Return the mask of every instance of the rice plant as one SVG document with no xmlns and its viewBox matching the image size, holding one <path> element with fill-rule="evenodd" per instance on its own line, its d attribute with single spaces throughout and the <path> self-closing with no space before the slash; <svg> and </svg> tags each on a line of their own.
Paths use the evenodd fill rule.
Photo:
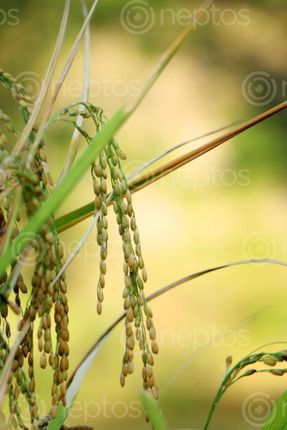
<svg viewBox="0 0 287 430">
<path fill-rule="evenodd" d="M 100 107 L 89 102 L 87 77 L 83 99 L 55 111 L 55 104 L 63 84 L 79 49 L 81 40 L 85 37 L 85 51 L 89 53 L 89 23 L 97 5 L 95 0 L 89 12 L 83 7 L 84 22 L 50 97 L 48 91 L 55 73 L 68 23 L 70 4 L 67 0 L 57 41 L 44 81 L 35 104 L 25 92 L 24 86 L 9 72 L 0 69 L 0 83 L 19 109 L 24 124 L 21 130 L 16 129 L 14 118 L 0 110 L 0 167 L 1 171 L 0 218 L 1 249 L 0 270 L 1 281 L 0 294 L 0 343 L 0 400 L 2 411 L 0 418 L 1 429 L 19 428 L 28 429 L 20 411 L 23 398 L 29 409 L 29 428 L 53 430 L 66 428 L 64 424 L 84 376 L 108 334 L 119 324 L 124 323 L 126 337 L 119 382 L 123 388 L 127 377 L 134 372 L 134 350 L 140 348 L 142 363 L 143 402 L 147 421 L 158 430 L 169 428 L 159 408 L 160 392 L 153 367 L 159 348 L 150 301 L 191 280 L 231 266 L 227 264 L 187 276 L 148 296 L 144 285 L 148 282 L 148 270 L 145 265 L 136 213 L 133 203 L 133 194 L 219 146 L 227 141 L 286 109 L 286 101 L 237 126 L 228 126 L 229 130 L 205 144 L 151 170 L 146 169 L 184 144 L 175 147 L 143 165 L 128 177 L 125 172 L 126 156 L 123 143 L 117 140 L 116 133 L 135 111 L 192 31 L 193 26 L 184 30 L 165 52 L 155 71 L 147 81 L 138 97 L 123 106 L 109 119 Z M 96 312 L 100 315 L 104 312 L 104 295 L 107 287 L 106 275 L 109 269 L 107 260 L 110 244 L 107 215 L 112 205 L 122 244 L 123 275 L 122 287 L 123 311 L 119 317 L 97 341 L 75 369 L 70 369 L 70 357 L 74 352 L 70 349 L 69 294 L 65 273 L 91 231 L 91 227 L 82 239 L 77 250 L 65 261 L 59 235 L 90 216 L 95 227 L 99 251 Z M 263 372 L 282 377 L 286 372 L 287 351 L 281 350 L 276 352 L 253 352 L 232 366 L 232 359 L 227 360 L 226 374 L 212 405 L 204 429 L 208 429 L 215 409 L 227 389 L 241 379 Z M 66 122 L 74 132 L 60 177 L 53 178 L 46 154 L 46 141 L 52 126 Z M 86 172 L 90 172 L 90 184 L 95 200 L 60 217 L 56 214 L 62 203 L 78 184 Z M 51 395 L 49 415 L 41 417 L 37 397 L 36 368 L 53 373 L 49 385 Z M 233 263 L 237 265 L 269 263 L 286 267 L 286 263 L 275 260 L 255 260 Z M 35 254 L 32 273 L 28 276 L 24 266 L 31 253 Z M 16 339 L 11 342 L 11 324 L 15 324 L 15 314 L 20 320 Z M 78 152 L 78 137 L 84 137 L 86 147 L 82 154 Z M 85 56 L 85 68 L 89 69 L 89 55 Z M 35 360 L 37 349 L 40 355 L 39 363 Z M 258 364 L 268 366 L 263 369 L 256 369 Z M 211 2 L 207 2 L 203 7 L 208 8 Z"/>
</svg>

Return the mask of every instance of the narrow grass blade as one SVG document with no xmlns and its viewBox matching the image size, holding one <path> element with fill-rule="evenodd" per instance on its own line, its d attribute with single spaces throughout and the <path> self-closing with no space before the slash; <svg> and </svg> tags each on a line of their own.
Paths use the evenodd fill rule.
<svg viewBox="0 0 287 430">
<path fill-rule="evenodd" d="M 181 143 L 173 147 L 154 158 L 145 163 L 138 169 L 131 173 L 127 178 L 128 182 L 129 181 L 136 177 L 140 173 L 147 168 L 167 155 L 180 148 L 188 144 L 225 130 L 236 124 L 232 122 L 232 124 L 225 126 L 202 135 Z M 93 218 L 91 223 L 84 234 L 76 247 L 70 255 L 66 261 L 64 265 L 60 271 L 57 275 L 52 285 L 54 286 L 62 275 L 67 269 L 77 256 L 89 237 L 97 221 L 99 213 L 93 217 Z M 112 201 L 113 197 L 111 194 L 107 200 L 108 205 Z"/>
<path fill-rule="evenodd" d="M 100 337 L 81 361 L 71 376 L 68 382 L 67 398 L 68 404 L 64 411 L 61 407 L 58 411 L 57 417 L 52 421 L 51 421 L 47 430 L 59 430 L 55 423 L 63 423 L 66 418 L 74 400 L 89 369 L 98 354 L 98 353 L 110 334 L 125 317 L 124 311 L 108 328 Z M 166 286 L 147 297 L 147 301 L 149 302 L 171 290 L 190 281 L 210 273 L 227 268 L 249 264 L 273 264 L 287 267 L 287 263 L 276 260 L 263 259 L 265 260 L 255 260 L 241 261 L 223 265 L 201 271 L 187 276 Z"/>
<path fill-rule="evenodd" d="M 46 430 L 59 430 L 61 429 L 63 424 L 67 417 L 68 413 L 67 408 L 64 408 L 62 404 L 60 403 L 58 407 L 57 415 L 54 419 L 49 422 L 46 428 Z"/>
<path fill-rule="evenodd" d="M 51 98 L 45 111 L 42 119 L 36 139 L 31 150 L 30 151 L 27 163 L 28 167 L 33 160 L 39 144 L 40 144 L 42 131 L 44 130 L 46 122 L 47 122 L 51 114 L 54 105 L 56 101 L 63 84 L 66 78 L 76 56 L 78 52 L 81 41 L 84 35 L 93 15 L 99 0 L 95 0 L 86 18 L 80 31 L 77 36 L 59 77 L 56 82 Z"/>
<path fill-rule="evenodd" d="M 237 323 L 226 328 L 218 332 L 215 337 L 212 336 L 209 340 L 201 344 L 193 350 L 193 351 L 183 363 L 178 366 L 175 370 L 171 372 L 167 379 L 164 382 L 164 386 L 160 389 L 161 395 L 161 401 L 168 391 L 172 389 L 172 385 L 179 379 L 188 368 L 197 356 L 205 351 L 208 355 L 207 349 L 215 345 L 215 342 L 222 342 L 231 334 L 229 333 L 234 333 L 241 329 L 244 329 L 259 318 L 266 314 L 266 312 L 271 308 L 267 306 L 260 309 L 254 313 L 245 318 L 241 320 Z"/>
<path fill-rule="evenodd" d="M 213 400 L 208 416 L 207 420 L 204 426 L 204 430 L 208 430 L 215 412 L 223 396 L 228 389 L 230 387 L 243 378 L 249 377 L 256 374 L 265 373 L 272 374 L 276 369 L 279 373 L 281 377 L 286 372 L 286 368 L 280 369 L 277 366 L 275 370 L 272 367 L 277 365 L 280 362 L 285 361 L 285 350 L 277 352 L 271 352 L 263 351 L 256 353 L 251 353 L 244 357 L 234 365 L 228 367 L 218 390 Z M 275 408 L 271 416 L 269 416 L 264 428 L 275 430 L 284 430 L 287 422 L 285 413 L 282 413 L 282 410 Z M 268 357 L 277 357 L 270 367 L 264 360 Z M 265 364 L 269 368 L 261 369 L 257 369 L 258 363 Z M 285 396 L 283 396 L 284 402 L 284 406 L 286 409 L 286 403 Z M 278 406 L 283 406 L 280 400 Z M 277 343 L 281 343 L 283 342 L 273 342 L 273 344 Z M 253 369 L 249 369 L 251 365 Z"/>
<path fill-rule="evenodd" d="M 90 70 L 90 25 L 88 25 L 85 34 L 84 60 L 84 82 L 82 98 L 82 103 L 88 103 L 89 97 Z M 73 134 L 68 150 L 67 157 L 65 161 L 64 168 L 59 178 L 58 182 L 60 182 L 67 173 L 74 161 L 76 157 L 78 151 L 79 145 L 79 141 L 80 133 L 78 128 L 75 128 Z M 85 118 L 81 115 L 85 110 L 84 106 L 80 104 L 79 113 L 76 122 L 78 127 L 82 127 Z M 85 19 L 88 13 L 86 3 L 84 0 L 82 0 L 83 15 Z"/>
<path fill-rule="evenodd" d="M 63 180 L 31 219 L 26 226 L 15 239 L 12 246 L 10 246 L 0 259 L 0 277 L 4 272 L 5 270 L 25 248 L 29 243 L 33 234 L 38 232 L 43 224 L 60 206 L 77 184 L 104 147 L 112 138 L 115 133 L 125 121 L 127 119 L 121 108 L 114 116 L 110 122 L 98 133 L 93 141 Z"/>
<path fill-rule="evenodd" d="M 64 422 L 67 417 L 74 400 L 80 389 L 82 383 L 88 371 L 111 332 L 112 332 L 125 317 L 125 312 L 123 312 L 108 328 L 100 337 L 90 349 L 89 351 L 81 361 L 71 376 L 67 384 L 67 405 L 66 409 L 60 408 L 58 409 L 58 413 L 55 419 L 50 422 L 47 430 L 58 430 L 60 425 Z M 241 261 L 214 267 L 189 275 L 164 287 L 147 297 L 147 302 L 151 301 L 171 290 L 190 281 L 205 275 L 219 270 L 236 266 L 251 264 L 273 264 L 285 267 L 287 267 L 287 263 L 276 260 L 265 259 L 263 260 L 255 260 Z"/>
<path fill-rule="evenodd" d="M 181 285 L 183 285 L 190 281 L 198 278 L 210 273 L 224 269 L 239 266 L 253 264 L 263 264 L 278 265 L 287 268 L 287 262 L 283 262 L 278 260 L 266 259 L 262 259 L 260 260 L 252 260 L 240 261 L 218 266 L 200 271 L 189 275 L 174 282 L 160 289 L 146 298 L 147 302 L 151 301 L 176 288 Z M 108 328 L 102 335 L 95 343 L 88 352 L 70 377 L 68 382 L 68 386 L 70 386 L 77 375 L 78 371 L 84 363 L 91 363 L 89 357 L 93 354 L 95 349 L 98 351 L 98 346 L 103 344 L 103 342 L 120 322 L 125 319 L 125 312 L 123 312 Z M 86 371 L 88 366 L 85 366 Z"/>
<path fill-rule="evenodd" d="M 246 122 L 242 125 L 207 143 L 196 149 L 191 151 L 163 166 L 144 176 L 141 184 L 140 179 L 130 183 L 131 189 L 136 188 L 138 190 L 145 187 L 150 184 L 183 166 L 195 159 L 203 155 L 233 138 L 241 134 L 256 125 L 262 122 L 281 111 L 287 108 L 287 102 L 284 102 Z"/>
<path fill-rule="evenodd" d="M 69 386 L 66 399 L 67 399 L 67 406 L 69 409 L 72 405 L 74 400 L 78 393 L 81 386 L 82 382 L 86 375 L 86 374 L 95 358 L 107 339 L 106 335 L 97 345 L 97 346 L 91 353 L 78 369 L 77 374 L 75 374 L 73 380 Z"/>
<path fill-rule="evenodd" d="M 0 411 L 2 407 L 2 406 L 5 396 L 12 367 L 15 355 L 19 346 L 24 338 L 30 326 L 30 322 L 31 321 L 27 320 L 21 330 L 9 353 L 9 355 L 6 361 L 5 366 L 1 373 L 0 384 Z"/>
<path fill-rule="evenodd" d="M 105 334 L 100 338 L 95 347 L 86 358 L 87 359 L 83 360 L 77 368 L 77 372 L 74 374 L 73 379 L 70 379 L 70 381 L 66 396 L 67 404 L 65 409 L 61 404 L 58 409 L 56 417 L 50 421 L 48 425 L 47 430 L 59 430 L 66 419 L 72 406 L 75 399 L 80 389 L 82 383 L 91 365 L 97 356 L 101 348 L 107 339 L 109 334 L 119 321 L 118 321 L 113 325 L 112 325 L 110 330 L 105 332 Z"/>
<path fill-rule="evenodd" d="M 134 193 L 144 188 L 190 162 L 224 143 L 254 126 L 264 121 L 287 108 L 287 101 L 272 108 L 248 121 L 242 125 L 223 135 L 197 148 L 170 162 L 165 164 L 154 170 L 129 183 L 130 191 Z M 63 216 L 56 220 L 56 225 L 58 232 L 64 231 L 93 215 L 95 210 L 94 203 L 92 202 Z"/>
<path fill-rule="evenodd" d="M 81 239 L 77 245 L 73 250 L 67 259 L 59 272 L 55 278 L 52 283 L 53 288 L 54 287 L 60 278 L 74 260 L 79 253 L 81 249 L 84 245 L 92 232 L 98 220 L 100 214 L 99 212 L 93 217 L 92 221 L 85 232 Z"/>
<path fill-rule="evenodd" d="M 5 252 L 0 261 L 0 276 L 3 275 L 4 271 L 23 250 L 29 243 L 31 234 L 37 233 L 42 225 L 61 205 L 83 176 L 93 162 L 98 156 L 108 142 L 113 138 L 115 134 L 128 119 L 143 99 L 151 87 L 165 67 L 173 57 L 190 32 L 183 31 L 177 40 L 167 52 L 163 60 L 158 66 L 156 71 L 148 82 L 143 91 L 132 105 L 125 105 L 117 111 L 109 122 L 100 130 L 74 166 L 70 170 L 63 180 L 27 224 L 14 241 L 13 247 L 11 247 Z"/>
<path fill-rule="evenodd" d="M 239 125 L 237 124 L 242 122 L 241 121 L 239 122 L 233 123 L 215 130 L 213 130 L 209 132 L 191 139 L 185 141 L 174 146 L 155 157 L 148 161 L 142 165 L 128 176 L 128 179 L 131 180 L 133 179 L 149 167 L 158 161 L 175 151 L 189 144 L 218 133 L 232 127 L 232 126 Z"/>
<path fill-rule="evenodd" d="M 165 52 L 160 61 L 154 72 L 146 82 L 140 95 L 140 96 L 131 101 L 126 107 L 126 112 L 130 114 L 135 111 L 144 98 L 155 83 L 163 71 L 182 46 L 189 35 L 193 30 L 197 22 L 199 22 L 201 17 L 205 12 L 214 2 L 214 0 L 206 0 L 193 14 L 192 24 L 182 31 L 172 44 L 169 49 Z"/>
<path fill-rule="evenodd" d="M 277 403 L 271 416 L 267 421 L 262 429 L 263 430 L 287 430 L 287 417 L 286 413 L 287 397 L 287 390 L 282 396 Z"/>
<path fill-rule="evenodd" d="M 62 46 L 67 26 L 70 8 L 70 0 L 66 0 L 65 7 L 61 24 L 55 48 L 45 77 L 39 94 L 36 101 L 31 115 L 28 122 L 25 127 L 17 143 L 14 148 L 13 153 L 18 154 L 22 149 L 32 130 L 45 98 L 49 87 L 51 83 L 52 79 L 60 53 Z"/>
<path fill-rule="evenodd" d="M 153 429 L 158 430 L 168 430 L 168 426 L 164 416 L 163 415 L 158 403 L 150 396 L 148 394 L 144 393 L 143 393 L 141 397 L 142 398 L 142 402 L 150 420 Z"/>
</svg>

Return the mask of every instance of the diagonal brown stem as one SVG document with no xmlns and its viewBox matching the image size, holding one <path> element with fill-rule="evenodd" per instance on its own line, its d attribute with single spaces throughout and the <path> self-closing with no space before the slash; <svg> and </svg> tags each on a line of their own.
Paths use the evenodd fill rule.
<svg viewBox="0 0 287 430">
<path fill-rule="evenodd" d="M 245 123 L 199 147 L 157 168 L 150 172 L 143 175 L 129 183 L 129 188 L 133 194 L 169 174 L 193 160 L 205 154 L 211 150 L 217 147 L 247 130 L 271 117 L 287 108 L 287 101 L 286 101 L 245 122 Z M 63 216 L 56 220 L 56 225 L 59 232 L 64 231 L 93 215 L 95 210 L 93 202 L 88 204 Z M 112 200 L 108 203 L 111 204 Z"/>
</svg>

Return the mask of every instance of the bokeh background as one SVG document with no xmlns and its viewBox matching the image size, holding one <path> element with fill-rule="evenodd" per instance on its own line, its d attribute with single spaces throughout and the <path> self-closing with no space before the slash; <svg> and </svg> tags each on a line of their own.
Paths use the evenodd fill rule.
<svg viewBox="0 0 287 430">
<path fill-rule="evenodd" d="M 199 270 L 234 261 L 256 258 L 287 260 L 286 218 L 287 212 L 286 185 L 286 113 L 283 112 L 136 194 L 134 200 L 149 279 L 147 291 L 151 293 L 171 282 Z M 137 111 L 116 137 L 128 155 L 125 170 L 130 172 L 146 161 L 178 143 L 232 123 L 250 118 L 286 99 L 287 87 L 286 3 L 282 0 L 247 1 L 234 3 L 215 1 L 216 8 L 198 26 Z M 161 397 L 161 407 L 172 429 L 202 429 L 212 401 L 224 375 L 226 357 L 232 355 L 234 362 L 256 349 L 279 350 L 287 345 L 260 346 L 273 341 L 286 341 L 286 268 L 267 264 L 232 268 L 211 274 L 189 283 L 163 296 L 152 303 L 160 347 L 155 369 Z M 188 22 L 190 14 L 200 2 L 160 0 L 138 1 L 111 0 L 100 1 L 91 25 L 91 79 L 90 102 L 103 108 L 108 117 L 126 100 L 136 95 L 165 49 Z M 124 345 L 123 324 L 112 333 L 89 371 L 68 421 L 69 425 L 84 424 L 99 429 L 147 429 L 139 398 L 141 383 L 139 355 L 137 370 L 122 390 L 118 384 Z M 32 97 L 36 96 L 56 40 L 64 1 L 0 0 L 0 49 L 1 67 L 19 77 Z M 121 311 L 123 282 L 121 246 L 113 214 L 109 213 L 110 245 L 108 277 L 103 315 L 100 319 L 96 313 L 96 284 L 98 273 L 98 255 L 95 231 L 68 272 L 71 328 L 71 364 L 72 370 L 93 343 Z M 260 428 L 287 384 L 286 378 L 261 374 L 242 381 L 228 390 L 218 408 L 210 428 L 216 430 L 236 430 Z M 47 139 L 48 158 L 55 177 L 61 172 L 72 131 L 69 125 L 63 123 L 54 127 Z M 83 49 L 76 59 L 57 103 L 58 108 L 81 98 L 83 78 Z M 67 34 L 57 73 L 61 70 L 82 21 L 81 2 L 73 0 Z M 60 209 L 60 215 L 92 200 L 93 196 L 90 178 L 88 174 Z M 89 225 L 88 219 L 61 236 L 68 256 Z M 47 412 L 49 393 L 47 389 L 50 376 L 39 372 L 38 387 L 43 413 Z M 1 108 L 11 114 L 18 115 L 12 102 L 1 89 Z M 185 147 L 183 151 L 198 146 L 198 142 Z M 81 151 L 86 144 L 81 140 Z"/>
</svg>

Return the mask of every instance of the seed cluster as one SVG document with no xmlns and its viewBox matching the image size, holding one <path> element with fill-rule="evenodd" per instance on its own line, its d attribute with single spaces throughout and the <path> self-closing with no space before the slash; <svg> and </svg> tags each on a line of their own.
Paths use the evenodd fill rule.
<svg viewBox="0 0 287 430">
<path fill-rule="evenodd" d="M 19 323 L 18 330 L 22 329 L 26 321 L 30 321 L 30 327 L 15 355 L 8 383 L 8 390 L 10 415 L 8 419 L 9 428 L 26 428 L 21 417 L 19 398 L 21 393 L 25 396 L 29 406 L 32 430 L 38 430 L 39 414 L 35 390 L 36 385 L 35 376 L 35 347 L 40 353 L 40 367 L 45 370 L 48 365 L 53 369 L 53 381 L 51 389 L 52 407 L 51 415 L 55 417 L 59 402 L 66 406 L 66 382 L 68 378 L 69 358 L 69 309 L 67 295 L 67 287 L 64 273 L 55 285 L 53 281 L 64 263 L 64 253 L 55 229 L 53 217 L 43 225 L 39 234 L 31 239 L 30 247 L 34 249 L 35 259 L 35 266 L 30 287 L 25 284 L 23 277 L 19 274 L 14 284 L 15 302 L 14 308 L 21 310 L 22 318 Z M 17 156 L 11 155 L 6 148 L 7 142 L 0 132 L 0 162 L 5 170 L 5 177 L 1 186 L 5 193 L 1 192 L 0 215 L 0 231 L 4 234 L 9 226 L 9 221 L 12 215 L 16 196 L 14 191 L 9 191 L 21 187 L 23 201 L 28 219 L 32 216 L 46 199 L 54 185 L 48 172 L 44 141 L 41 141 L 30 169 L 26 169 L 25 153 L 29 148 L 30 143 L 34 141 L 36 129 L 32 130 L 29 140 L 24 152 Z M 0 321 L 0 340 L 1 344 L 0 363 L 0 369 L 4 367 L 9 351 L 9 340 L 11 333 L 8 317 L 9 306 L 5 294 L 9 289 L 14 270 L 19 262 L 15 261 L 11 267 L 11 272 L 2 277 L 0 284 L 1 293 L 3 292 L 0 303 L 1 316 Z M 23 87 L 10 75 L 0 71 L 0 81 L 10 92 L 19 105 L 25 121 L 28 119 L 31 110 L 30 99 L 25 96 Z M 11 133 L 16 131 L 8 117 L 0 112 L 0 126 L 5 127 Z M 18 213 L 11 237 L 12 243 L 18 232 L 17 223 L 20 219 Z M 26 294 L 30 292 L 29 298 L 25 300 L 24 310 L 21 301 L 21 294 Z M 38 336 L 35 343 L 34 331 Z"/>
<path fill-rule="evenodd" d="M 255 374 L 264 373 L 268 373 L 275 376 L 284 376 L 287 372 L 287 368 L 273 368 L 280 363 L 286 365 L 287 359 L 287 350 L 282 350 L 278 352 L 260 352 L 251 354 L 246 356 L 234 365 L 232 365 L 232 357 L 228 356 L 226 359 L 226 370 L 225 375 L 211 406 L 213 412 L 223 396 L 229 387 L 234 385 L 235 383 L 243 378 L 249 377 Z M 258 364 L 265 365 L 269 368 L 257 369 Z M 205 428 L 207 428 L 211 418 L 210 414 Z"/>
<path fill-rule="evenodd" d="M 124 308 L 126 315 L 125 323 L 126 341 L 120 378 L 120 383 L 124 387 L 126 377 L 134 372 L 134 350 L 137 342 L 142 353 L 143 369 L 142 373 L 144 389 L 152 392 L 154 398 L 158 399 L 158 390 L 156 386 L 153 371 L 154 359 L 152 354 L 158 354 L 159 348 L 156 339 L 156 332 L 153 322 L 153 314 L 146 302 L 144 291 L 144 285 L 147 281 L 147 274 L 143 259 L 139 233 L 132 201 L 131 193 L 128 187 L 127 179 L 122 168 L 121 162 L 127 158 L 116 141 L 112 140 L 101 153 L 98 162 L 93 165 L 92 172 L 95 196 L 95 211 L 98 216 L 97 229 L 97 240 L 100 247 L 100 273 L 97 288 L 97 296 L 98 300 L 97 309 L 101 315 L 104 295 L 108 238 L 107 208 L 108 202 L 107 186 L 108 172 L 112 190 L 113 209 L 116 216 L 119 231 L 122 241 L 123 254 L 124 288 L 123 292 Z M 98 111 L 97 119 L 99 124 L 103 126 L 102 112 Z"/>
<path fill-rule="evenodd" d="M 28 429 L 23 421 L 20 406 L 20 395 L 24 396 L 29 406 L 31 430 L 37 430 L 43 427 L 37 402 L 35 368 L 52 369 L 51 398 L 52 408 L 48 417 L 55 417 L 60 403 L 65 406 L 69 364 L 69 308 L 65 273 L 55 284 L 54 280 L 64 264 L 64 251 L 57 234 L 53 217 L 49 218 L 41 228 L 38 234 L 30 238 L 30 243 L 20 258 L 14 261 L 0 281 L 0 372 L 5 366 L 10 350 L 11 327 L 8 320 L 11 310 L 21 315 L 17 328 L 19 332 L 28 323 L 29 327 L 14 356 L 11 373 L 9 377 L 7 392 L 10 413 L 7 420 L 0 416 L 0 424 L 4 420 L 10 428 Z M 124 386 L 126 377 L 134 371 L 134 351 L 137 342 L 142 353 L 143 368 L 142 373 L 144 390 L 149 390 L 156 399 L 158 395 L 153 372 L 154 359 L 153 355 L 158 353 L 158 347 L 152 312 L 146 302 L 144 285 L 147 281 L 147 274 L 143 260 L 139 233 L 130 190 L 121 163 L 127 158 L 116 141 L 112 140 L 101 153 L 98 160 L 92 165 L 93 186 L 95 197 L 95 208 L 97 216 L 97 240 L 100 250 L 99 276 L 97 286 L 97 313 L 102 313 L 106 280 L 108 247 L 108 234 L 107 207 L 111 200 L 122 242 L 123 254 L 124 287 L 122 295 L 126 314 L 125 322 L 126 340 L 120 379 L 120 384 Z M 0 111 L 0 170 L 5 173 L 0 178 L 0 251 L 6 246 L 5 240 L 13 246 L 13 241 L 19 235 L 18 226 L 23 217 L 31 219 L 48 197 L 54 187 L 48 168 L 44 139 L 40 141 L 31 164 L 27 167 L 27 155 L 36 138 L 37 128 L 32 130 L 24 148 L 18 155 L 11 153 L 9 135 L 20 135 L 9 116 Z M 10 93 L 20 108 L 25 123 L 28 121 L 32 108 L 31 100 L 25 93 L 24 88 L 11 75 L 0 70 L 0 82 Z M 60 111 L 52 120 L 66 120 L 74 125 L 90 144 L 89 134 L 74 121 L 79 112 L 77 103 Z M 81 112 L 84 118 L 91 118 L 98 129 L 103 126 L 105 119 L 101 109 L 87 103 L 85 112 Z M 34 253 L 33 272 L 30 283 L 24 279 L 22 262 L 32 249 Z M 9 293 L 14 290 L 14 301 L 10 301 Z M 39 363 L 35 358 L 37 351 L 40 355 Z M 112 187 L 112 193 L 108 194 L 108 185 Z M 19 197 L 22 205 L 16 206 Z"/>
<path fill-rule="evenodd" d="M 100 248 L 100 263 L 99 267 L 100 273 L 97 288 L 97 296 L 98 300 L 97 307 L 97 311 L 99 315 L 102 313 L 102 305 L 104 298 L 105 277 L 107 269 L 106 264 L 108 241 L 108 232 L 107 209 L 107 163 L 105 155 L 102 153 L 99 158 L 99 163 L 95 163 L 92 168 L 94 192 L 95 194 L 95 208 L 99 213 L 97 223 L 97 241 Z"/>
<path fill-rule="evenodd" d="M 28 118 L 32 110 L 33 106 L 33 102 L 30 96 L 26 94 L 24 86 L 18 82 L 16 78 L 9 73 L 5 72 L 0 68 L 0 82 L 11 94 L 14 100 L 20 108 L 24 117 L 24 120 Z"/>
<path fill-rule="evenodd" d="M 53 282 L 58 272 L 64 263 L 64 254 L 62 245 L 60 244 L 56 233 L 53 227 L 53 221 L 52 219 L 42 226 L 39 239 L 36 243 L 37 261 L 34 274 L 32 280 L 32 296 L 27 315 L 33 323 L 38 315 L 40 322 L 37 333 L 38 343 L 38 349 L 40 353 L 40 368 L 45 369 L 48 365 L 54 370 L 53 383 L 51 391 L 52 401 L 52 416 L 56 415 L 58 405 L 59 401 L 66 406 L 66 382 L 68 378 L 69 357 L 69 331 L 68 327 L 69 321 L 69 309 L 67 295 L 67 286 L 65 280 L 65 274 L 62 275 L 60 280 L 55 286 Z M 36 155 L 33 170 L 35 172 L 33 188 L 29 187 L 24 189 L 24 196 L 29 216 L 33 214 L 38 208 L 42 199 L 45 200 L 47 193 L 47 184 L 51 185 L 49 177 L 43 169 L 43 162 L 47 162 L 43 149 L 43 145 L 41 145 Z M 53 351 L 52 336 L 52 320 L 51 316 L 52 310 L 54 313 L 54 320 L 56 335 L 56 345 Z"/>
<path fill-rule="evenodd" d="M 28 340 L 25 338 L 22 344 L 17 350 L 12 365 L 12 372 L 9 376 L 7 393 L 9 398 L 9 408 L 10 414 L 8 422 L 9 428 L 16 427 L 24 428 L 24 424 L 21 415 L 21 411 L 19 403 L 19 398 L 21 393 L 27 393 L 27 380 L 24 374 L 23 369 L 26 347 Z M 6 300 L 5 295 L 2 297 L 1 304 L 0 331 L 1 354 L 0 355 L 0 369 L 3 369 L 10 351 L 9 345 L 9 341 L 11 337 L 11 332 L 10 325 L 8 321 L 9 313 L 9 306 L 15 311 L 19 312 L 21 308 L 21 294 L 26 294 L 28 289 L 21 274 L 20 273 L 13 287 L 15 298 L 15 304 Z M 0 209 L 1 231 L 6 231 L 9 226 L 9 221 L 12 211 L 11 202 L 14 196 L 10 194 L 9 198 L 5 198 Z M 0 282 L 0 292 L 4 291 L 9 283 L 9 276 L 5 273 Z M 17 226 L 15 225 L 12 232 L 12 238 L 18 234 Z M 27 400 L 32 412 L 32 399 L 27 394 Z M 11 267 L 12 273 L 17 262 L 14 262 Z M 15 163 L 15 171 L 18 164 Z"/>
<path fill-rule="evenodd" d="M 8 138 L 6 134 L 4 133 L 8 133 L 13 135 L 18 136 L 18 133 L 10 117 L 0 110 L 0 150 L 5 150 L 8 144 Z"/>
</svg>

